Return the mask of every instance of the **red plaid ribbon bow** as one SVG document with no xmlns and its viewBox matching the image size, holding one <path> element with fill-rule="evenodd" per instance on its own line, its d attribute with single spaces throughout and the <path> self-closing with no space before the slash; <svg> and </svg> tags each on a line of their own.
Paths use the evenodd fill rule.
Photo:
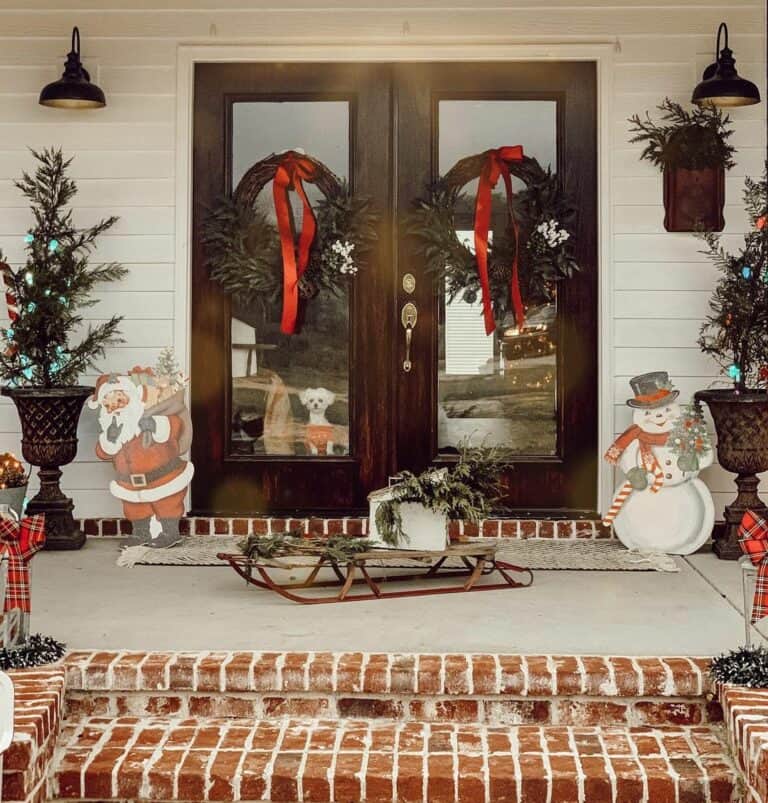
<svg viewBox="0 0 768 803">
<path fill-rule="evenodd" d="M 31 600 L 29 563 L 34 554 L 42 548 L 45 542 L 45 518 L 42 514 L 25 518 L 18 522 L 6 519 L 0 519 L 0 545 L 9 552 L 9 560 L 4 609 L 5 613 L 16 608 L 29 614 Z"/>
<path fill-rule="evenodd" d="M 757 583 L 753 600 L 751 622 L 754 623 L 768 615 L 768 522 L 751 511 L 747 511 L 744 515 L 739 530 L 740 545 L 743 551 L 750 559 L 754 566 L 758 567 Z"/>
</svg>

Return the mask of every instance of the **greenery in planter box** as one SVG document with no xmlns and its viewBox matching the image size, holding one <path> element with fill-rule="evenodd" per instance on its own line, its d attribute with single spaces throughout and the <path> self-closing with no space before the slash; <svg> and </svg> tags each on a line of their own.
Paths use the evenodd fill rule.
<svg viewBox="0 0 768 803">
<path fill-rule="evenodd" d="M 724 369 L 739 391 L 765 387 L 768 379 L 768 173 L 764 173 L 761 180 L 755 181 L 748 177 L 745 182 L 744 203 L 752 228 L 744 237 L 744 245 L 735 255 L 728 252 L 722 247 L 720 234 L 705 231 L 697 235 L 704 241 L 707 247 L 706 253 L 722 272 L 710 301 L 710 309 L 702 328 L 698 342 L 703 352 L 712 355 Z"/>
<path fill-rule="evenodd" d="M 70 344 L 72 333 L 83 325 L 83 318 L 79 311 L 97 303 L 90 295 L 97 283 L 115 281 L 125 276 L 126 270 L 115 262 L 92 267 L 88 263 L 97 238 L 113 226 L 118 218 L 110 217 L 82 230 L 75 227 L 69 205 L 77 191 L 76 183 L 66 175 L 72 159 L 65 159 L 59 149 L 47 149 L 40 152 L 33 152 L 38 164 L 33 176 L 25 172 L 15 185 L 29 200 L 35 223 L 25 237 L 27 256 L 25 265 L 6 274 L 18 309 L 18 317 L 2 332 L 5 348 L 0 349 L 0 375 L 11 387 L 26 386 L 49 388 L 75 385 L 81 373 L 94 366 L 94 360 L 103 357 L 106 345 L 120 341 L 118 336 L 119 316 L 113 316 L 104 322 L 88 327 L 81 341 L 75 345 Z"/>
<path fill-rule="evenodd" d="M 269 536 L 251 536 L 239 544 L 241 550 L 247 557 L 267 559 L 284 556 L 288 554 L 299 554 L 303 548 L 309 554 L 316 553 L 319 549 L 325 557 L 338 563 L 345 563 L 359 553 L 368 551 L 376 547 L 376 543 L 367 539 L 342 535 L 319 539 L 307 538 L 301 531 L 293 531 L 289 533 L 280 533 Z"/>
<path fill-rule="evenodd" d="M 727 142 L 733 133 L 729 116 L 723 114 L 721 109 L 712 105 L 696 107 L 688 113 L 681 105 L 667 98 L 657 107 L 661 112 L 661 123 L 653 121 L 646 111 L 645 119 L 636 114 L 629 118 L 631 125 L 630 131 L 635 135 L 628 140 L 632 143 L 644 143 L 645 147 L 640 157 L 661 169 L 667 168 L 683 168 L 691 170 L 721 167 L 728 170 L 734 166 L 733 155 L 736 149 Z"/>
<path fill-rule="evenodd" d="M 428 469 L 417 475 L 407 470 L 398 474 L 392 487 L 392 499 L 382 501 L 376 509 L 375 522 L 383 542 L 393 547 L 409 540 L 403 528 L 400 506 L 404 503 L 417 503 L 436 513 L 444 515 L 449 519 L 476 522 L 488 516 L 492 503 L 501 496 L 503 471 L 508 465 L 497 448 L 471 447 L 465 444 L 461 447 L 458 462 L 444 470 Z"/>
</svg>

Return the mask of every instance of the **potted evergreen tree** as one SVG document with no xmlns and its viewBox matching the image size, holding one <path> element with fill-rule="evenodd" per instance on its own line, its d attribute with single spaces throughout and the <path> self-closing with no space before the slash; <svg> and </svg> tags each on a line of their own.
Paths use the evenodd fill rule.
<svg viewBox="0 0 768 803">
<path fill-rule="evenodd" d="M 59 489 L 60 467 L 74 460 L 77 449 L 77 426 L 83 404 L 94 388 L 77 384 L 82 373 L 104 355 L 106 345 L 118 341 L 119 316 L 88 327 L 79 343 L 72 343 L 73 333 L 84 325 L 80 310 L 96 303 L 89 295 L 97 283 L 119 280 L 127 271 L 115 262 L 89 267 L 89 259 L 98 236 L 113 226 L 117 218 L 109 217 L 88 228 L 76 229 L 68 206 L 77 192 L 75 182 L 66 175 L 72 159 L 64 159 L 61 150 L 49 149 L 33 153 L 38 163 L 33 176 L 25 172 L 16 186 L 29 201 L 35 222 L 25 236 L 26 263 L 15 270 L 3 264 L 10 325 L 2 331 L 5 349 L 0 348 L 0 376 L 6 383 L 1 392 L 15 402 L 21 421 L 23 457 L 39 469 L 40 491 L 27 505 L 29 514 L 46 514 L 46 549 L 78 549 L 86 537 L 74 524 L 72 501 Z"/>
<path fill-rule="evenodd" d="M 645 119 L 636 114 L 630 118 L 632 136 L 629 142 L 646 144 L 640 157 L 658 167 L 663 173 L 663 196 L 665 211 L 664 225 L 666 230 L 674 232 L 699 230 L 720 231 L 724 228 L 723 208 L 725 203 L 725 171 L 733 166 L 734 147 L 727 142 L 732 133 L 729 116 L 724 116 L 722 110 L 710 104 L 695 108 L 690 112 L 668 98 L 657 108 L 662 112 L 661 123 L 654 122 L 646 112 Z"/>
<path fill-rule="evenodd" d="M 719 235 L 709 232 L 700 234 L 707 247 L 706 253 L 720 269 L 721 275 L 710 301 L 710 311 L 702 327 L 699 342 L 702 352 L 714 356 L 733 383 L 731 388 L 702 390 L 695 394 L 696 399 L 707 403 L 712 414 L 718 437 L 717 451 L 720 464 L 727 470 L 737 474 L 738 497 L 725 510 L 726 532 L 715 536 L 715 551 L 721 558 L 736 559 L 742 555 L 738 541 L 738 528 L 745 511 L 750 509 L 768 517 L 768 509 L 757 494 L 759 481 L 756 474 L 768 470 L 768 292 L 768 172 L 758 181 L 746 178 L 744 201 L 752 226 L 744 239 L 744 246 L 735 254 L 728 253 L 721 245 Z"/>
</svg>

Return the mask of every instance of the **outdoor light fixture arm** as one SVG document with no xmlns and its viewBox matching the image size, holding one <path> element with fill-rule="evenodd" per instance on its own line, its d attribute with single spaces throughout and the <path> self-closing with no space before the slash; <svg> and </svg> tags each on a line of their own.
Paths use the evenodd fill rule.
<svg viewBox="0 0 768 803">
<path fill-rule="evenodd" d="M 67 56 L 62 77 L 58 80 L 44 87 L 40 94 L 39 101 L 41 105 L 60 108 L 77 109 L 99 108 L 106 105 L 106 101 L 103 91 L 91 81 L 90 75 L 83 65 L 80 56 L 80 29 L 76 26 L 72 29 L 71 48 Z"/>
<path fill-rule="evenodd" d="M 80 58 L 80 37 L 79 28 L 75 26 L 72 32 L 70 53 L 69 51 L 65 65 L 64 74 L 67 78 L 76 79 L 81 75 L 88 81 L 90 81 L 90 75 L 86 68 L 82 65 Z"/>
</svg>

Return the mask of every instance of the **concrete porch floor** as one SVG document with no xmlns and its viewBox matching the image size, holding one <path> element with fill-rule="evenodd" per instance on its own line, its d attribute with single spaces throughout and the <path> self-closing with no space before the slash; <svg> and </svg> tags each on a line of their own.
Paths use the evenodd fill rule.
<svg viewBox="0 0 768 803">
<path fill-rule="evenodd" d="M 681 573 L 633 572 L 537 571 L 531 588 L 317 606 L 302 606 L 244 584 L 229 567 L 116 567 L 119 541 L 91 539 L 80 552 L 42 552 L 33 562 L 32 629 L 60 638 L 72 649 L 449 652 L 629 655 L 713 655 L 744 644 L 740 569 L 735 562 L 721 562 L 710 552 L 679 559 Z M 768 620 L 764 620 L 752 641 L 768 643 Z"/>
</svg>

